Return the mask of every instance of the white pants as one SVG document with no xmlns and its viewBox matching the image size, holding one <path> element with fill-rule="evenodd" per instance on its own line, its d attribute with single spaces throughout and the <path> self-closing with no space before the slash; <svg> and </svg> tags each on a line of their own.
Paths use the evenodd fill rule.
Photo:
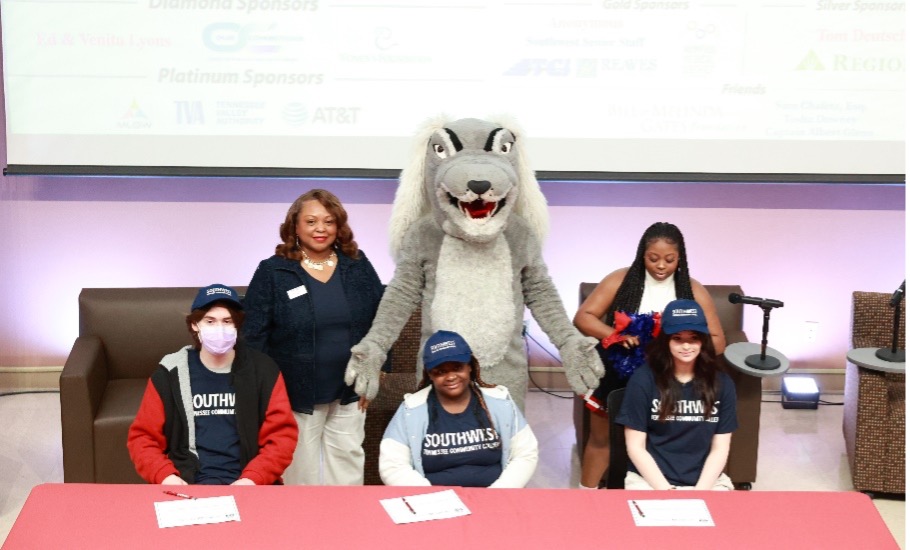
<svg viewBox="0 0 910 550">
<path fill-rule="evenodd" d="M 652 490 L 652 488 L 643 477 L 636 473 L 628 471 L 624 480 L 624 488 L 628 490 Z M 734 489 L 732 481 L 725 473 L 721 473 L 719 477 L 713 486 L 711 490 L 722 490 L 731 491 Z M 690 490 L 695 488 L 691 486 L 680 486 L 676 489 L 683 490 Z"/>
<path fill-rule="evenodd" d="M 357 401 L 342 406 L 338 400 L 331 403 L 315 405 L 313 414 L 293 412 L 299 428 L 299 436 L 292 462 L 286 470 L 283 477 L 287 485 L 364 485 L 364 452 L 362 446 L 364 438 L 365 413 L 359 410 Z"/>
</svg>

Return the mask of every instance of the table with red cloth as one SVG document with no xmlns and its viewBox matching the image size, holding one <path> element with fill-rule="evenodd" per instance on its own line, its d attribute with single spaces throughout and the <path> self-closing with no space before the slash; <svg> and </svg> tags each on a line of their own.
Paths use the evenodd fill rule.
<svg viewBox="0 0 910 550">
<path fill-rule="evenodd" d="M 436 491 L 439 487 L 219 486 L 189 486 L 74 484 L 42 484 L 33 488 L 4 545 L 4 549 L 92 548 L 162 549 L 167 548 L 433 548 L 607 548 L 878 548 L 899 548 L 868 496 L 853 492 L 665 492 L 610 490 L 454 488 L 471 512 L 468 516 L 410 524 L 394 525 L 379 500 Z M 153 502 L 175 499 L 162 491 L 172 488 L 196 497 L 234 495 L 242 521 L 159 529 Z M 636 527 L 627 500 L 694 498 L 705 500 L 715 527 Z M 598 526 L 596 540 L 592 538 L 592 526 Z"/>
</svg>

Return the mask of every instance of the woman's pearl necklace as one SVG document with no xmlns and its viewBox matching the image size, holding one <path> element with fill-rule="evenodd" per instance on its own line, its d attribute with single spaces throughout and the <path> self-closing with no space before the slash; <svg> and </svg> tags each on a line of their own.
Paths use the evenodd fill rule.
<svg viewBox="0 0 910 550">
<path fill-rule="evenodd" d="M 322 261 L 314 261 L 310 259 L 305 250 L 301 247 L 301 251 L 303 256 L 303 265 L 312 269 L 322 271 L 325 266 L 332 267 L 335 265 L 335 261 L 336 255 L 334 251 L 332 251 L 328 258 Z"/>
</svg>

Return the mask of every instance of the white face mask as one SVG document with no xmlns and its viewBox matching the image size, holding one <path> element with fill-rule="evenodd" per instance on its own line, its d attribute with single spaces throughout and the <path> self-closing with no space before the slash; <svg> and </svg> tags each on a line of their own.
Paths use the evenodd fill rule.
<svg viewBox="0 0 910 550">
<path fill-rule="evenodd" d="M 214 355 L 222 355 L 233 349 L 237 339 L 237 331 L 235 327 L 225 326 L 220 326 L 216 327 L 200 327 L 199 336 L 203 347 L 208 351 Z"/>
</svg>

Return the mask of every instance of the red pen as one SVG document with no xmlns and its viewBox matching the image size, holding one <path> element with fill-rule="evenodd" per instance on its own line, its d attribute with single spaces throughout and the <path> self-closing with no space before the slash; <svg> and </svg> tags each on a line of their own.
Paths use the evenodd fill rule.
<svg viewBox="0 0 910 550">
<path fill-rule="evenodd" d="M 166 490 L 162 492 L 164 493 L 173 496 L 174 496 L 186 499 L 196 499 L 196 497 L 185 494 Z"/>
</svg>

